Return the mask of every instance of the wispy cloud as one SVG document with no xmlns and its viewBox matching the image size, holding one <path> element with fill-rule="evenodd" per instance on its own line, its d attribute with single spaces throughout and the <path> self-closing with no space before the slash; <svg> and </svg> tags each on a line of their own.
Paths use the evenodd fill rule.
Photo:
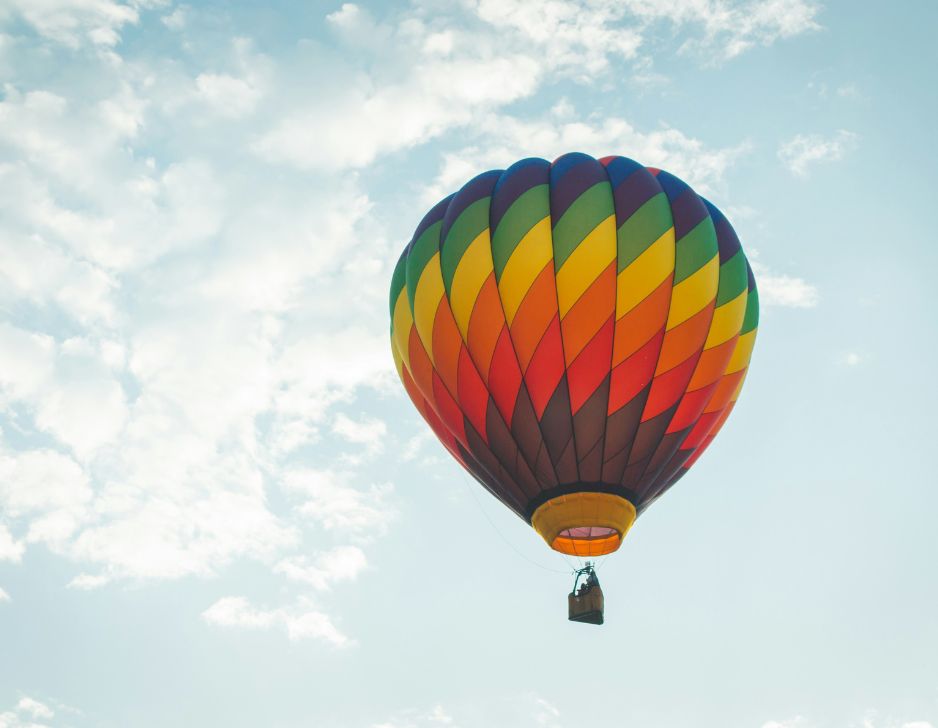
<svg viewBox="0 0 938 728">
<path fill-rule="evenodd" d="M 879 711 L 873 710 L 868 710 L 859 724 L 859 728 L 935 728 L 935 724 L 927 720 L 914 720 L 910 721 L 902 720 L 889 716 L 883 716 Z"/>
<path fill-rule="evenodd" d="M 808 728 L 809 725 L 805 718 L 801 716 L 797 716 L 790 719 L 778 721 L 776 720 L 769 721 L 763 724 L 762 728 Z"/>
<path fill-rule="evenodd" d="M 320 591 L 328 591 L 336 582 L 353 580 L 367 567 L 367 560 L 364 552 L 356 546 L 341 546 L 312 556 L 295 556 L 281 561 L 274 567 L 274 571 L 293 581 L 301 583 Z"/>
<path fill-rule="evenodd" d="M 875 711 L 869 711 L 858 723 L 850 723 L 861 728 L 935 728 L 933 723 L 926 721 L 909 721 L 897 720 L 889 718 L 881 719 Z M 762 728 L 811 728 L 822 725 L 799 715 L 785 720 L 771 720 L 764 723 Z"/>
<path fill-rule="evenodd" d="M 544 5 L 514 0 L 481 0 L 476 4 L 441 6 L 431 22 L 423 13 L 407 11 L 378 20 L 358 5 L 347 3 L 327 17 L 332 27 L 368 61 L 365 68 L 348 67 L 332 58 L 333 78 L 348 78 L 325 104 L 321 96 L 301 101 L 252 144 L 253 151 L 270 162 L 328 171 L 362 167 L 387 154 L 427 143 L 454 128 L 473 129 L 511 104 L 533 96 L 542 86 L 560 76 L 588 86 L 605 77 L 613 61 L 632 61 L 636 77 L 650 78 L 651 51 L 644 51 L 645 38 L 660 24 L 676 26 L 690 38 L 681 47 L 708 62 L 734 57 L 751 48 L 817 29 L 815 4 L 801 0 L 775 0 L 656 3 L 643 0 L 593 2 L 587 12 L 575 0 L 560 0 Z"/>
<path fill-rule="evenodd" d="M 27 696 L 23 696 L 18 702 L 16 708 L 18 712 L 26 713 L 31 717 L 35 719 L 45 719 L 52 718 L 55 714 L 53 710 L 42 702 Z"/>
<path fill-rule="evenodd" d="M 796 308 L 812 308 L 816 306 L 819 300 L 819 295 L 816 287 L 799 277 L 784 275 L 777 275 L 763 271 L 758 278 L 760 302 L 767 306 L 776 306 Z"/>
<path fill-rule="evenodd" d="M 653 24 L 668 24 L 690 36 L 681 46 L 684 51 L 706 52 L 727 59 L 732 58 L 758 45 L 770 45 L 778 40 L 820 29 L 816 20 L 818 5 L 804 0 L 755 0 L 747 3 L 719 0 L 703 3 L 691 0 L 663 3 L 644 0 L 593 2 L 590 13 L 584 13 L 582 5 L 574 0 L 563 0 L 544 6 L 517 0 L 480 0 L 478 7 L 479 16 L 495 25 L 510 26 L 532 42 L 548 44 L 562 55 L 571 57 L 572 65 L 594 72 L 605 68 L 612 54 L 631 60 L 639 54 Z"/>
<path fill-rule="evenodd" d="M 750 264 L 755 275 L 758 288 L 760 305 L 794 308 L 814 308 L 821 298 L 817 287 L 806 280 L 800 277 L 779 273 L 763 263 L 758 256 L 758 251 L 752 250 L 750 254 Z"/>
<path fill-rule="evenodd" d="M 13 17 L 18 18 L 33 27 L 38 34 L 47 39 L 75 49 L 85 43 L 108 47 L 116 45 L 120 39 L 120 31 L 126 24 L 135 24 L 140 20 L 139 8 L 159 4 L 159 0 L 137 0 L 131 3 L 126 3 L 119 0 L 47 0 L 39 4 L 33 0 L 8 0 L 0 10 L 0 21 Z"/>
<path fill-rule="evenodd" d="M 15 540 L 12 534 L 4 524 L 0 523 L 0 561 L 4 561 L 19 562 L 25 550 L 25 544 L 20 541 Z"/>
<path fill-rule="evenodd" d="M 501 725 L 512 726 L 519 728 L 562 728 L 561 712 L 554 704 L 535 692 L 528 692 L 520 694 L 512 695 L 503 700 L 490 701 L 486 707 L 486 720 L 467 719 L 475 711 L 437 704 L 428 709 L 411 708 L 400 711 L 390 718 L 371 724 L 371 728 L 433 728 L 437 726 Z"/>
<path fill-rule="evenodd" d="M 296 509 L 302 516 L 315 522 L 327 531 L 366 541 L 383 533 L 394 516 L 394 511 L 387 500 L 394 487 L 388 483 L 373 484 L 365 488 L 354 486 L 348 473 L 310 468 L 297 468 L 285 472 L 283 479 L 283 487 L 286 493 L 298 502 Z"/>
<path fill-rule="evenodd" d="M 802 0 L 660 4 L 601 0 L 586 13 L 571 0 L 558 0 L 539 13 L 520 2 L 450 4 L 429 15 L 421 2 L 373 12 L 349 2 L 322 14 L 325 39 L 273 57 L 242 33 L 220 43 L 215 33 L 199 34 L 200 12 L 156 0 L 13 0 L 0 8 L 0 22 L 18 44 L 0 106 L 0 306 L 6 315 L 0 325 L 0 404 L 4 436 L 0 441 L 0 560 L 20 562 L 29 548 L 45 547 L 76 565 L 71 589 L 96 589 L 122 579 L 153 580 L 218 574 L 235 561 L 252 560 L 312 589 L 363 570 L 369 545 L 394 519 L 393 484 L 362 472 L 396 434 L 357 398 L 397 387 L 387 344 L 386 286 L 400 233 L 379 214 L 369 175 L 354 171 L 462 129 L 460 146 L 444 156 L 431 190 L 449 192 L 480 164 L 500 165 L 531 152 L 550 156 L 576 147 L 599 154 L 624 151 L 682 174 L 703 189 L 720 185 L 725 171 L 748 145 L 715 148 L 673 127 L 640 130 L 623 116 L 591 117 L 567 100 L 545 119 L 526 117 L 511 107 L 561 78 L 583 89 L 621 76 L 614 67 L 649 76 L 655 49 L 648 40 L 664 25 L 670 50 L 740 51 L 814 29 L 814 6 Z M 270 624 L 296 624 L 303 609 L 258 609 L 236 603 L 231 615 L 264 615 Z M 49 67 L 49 58 L 70 67 L 69 81 L 24 72 Z M 160 35 L 159 45 L 131 39 L 126 31 L 151 24 Z M 405 457 L 416 457 L 422 440 L 412 441 Z"/>
<path fill-rule="evenodd" d="M 560 115 L 530 119 L 507 115 L 492 116 L 476 125 L 469 136 L 474 142 L 458 150 L 444 153 L 442 166 L 437 176 L 424 191 L 423 198 L 428 203 L 435 202 L 456 189 L 465 180 L 488 169 L 503 168 L 517 159 L 532 156 L 554 158 L 573 149 L 600 157 L 616 154 L 625 154 L 640 160 L 643 164 L 665 168 L 681 177 L 705 194 L 720 186 L 725 172 L 733 162 L 749 150 L 749 143 L 744 141 L 732 147 L 710 148 L 701 141 L 673 128 L 664 128 L 646 132 L 636 128 L 624 118 L 613 116 L 565 121 Z"/>
<path fill-rule="evenodd" d="M 291 640 L 313 639 L 322 641 L 337 647 L 345 647 L 353 644 L 349 638 L 336 628 L 330 617 L 303 599 L 291 607 L 281 607 L 268 609 L 255 607 L 246 598 L 233 596 L 220 599 L 202 613 L 202 617 L 207 622 L 221 627 L 260 630 L 279 628 L 283 629 Z"/>
<path fill-rule="evenodd" d="M 817 134 L 799 134 L 780 146 L 778 152 L 778 157 L 787 168 L 794 174 L 802 177 L 807 176 L 809 168 L 818 163 L 836 161 L 842 159 L 851 151 L 856 148 L 859 141 L 859 135 L 846 130 L 840 130 L 833 135 L 825 137 Z"/>
<path fill-rule="evenodd" d="M 65 725 L 71 721 L 61 722 L 56 710 L 68 712 L 74 715 L 77 711 L 66 706 L 56 706 L 55 710 L 46 703 L 24 694 L 19 699 L 14 707 L 0 713 L 0 728 L 50 728 Z"/>
<path fill-rule="evenodd" d="M 372 456 L 382 451 L 387 435 L 387 426 L 384 421 L 372 417 L 364 416 L 355 420 L 340 412 L 333 421 L 332 431 L 340 437 L 350 443 L 363 446 L 367 453 Z"/>
</svg>

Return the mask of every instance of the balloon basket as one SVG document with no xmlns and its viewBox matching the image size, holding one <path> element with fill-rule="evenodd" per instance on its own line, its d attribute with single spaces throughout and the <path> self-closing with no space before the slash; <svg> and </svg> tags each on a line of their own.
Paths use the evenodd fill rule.
<svg viewBox="0 0 938 728">
<path fill-rule="evenodd" d="M 568 596 L 568 617 L 570 621 L 600 625 L 604 623 L 604 596 L 601 588 L 598 584 L 591 588 L 584 594 L 578 595 L 572 591 Z"/>
</svg>

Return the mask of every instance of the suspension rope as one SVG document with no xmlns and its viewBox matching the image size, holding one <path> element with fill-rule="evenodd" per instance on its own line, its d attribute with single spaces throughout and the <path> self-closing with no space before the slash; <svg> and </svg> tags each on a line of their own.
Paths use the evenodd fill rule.
<svg viewBox="0 0 938 728">
<path fill-rule="evenodd" d="M 555 573 L 568 574 L 568 572 L 555 569 L 545 566 L 533 560 L 518 549 L 505 537 L 485 510 L 481 502 L 476 496 L 475 489 L 469 481 L 465 472 L 459 467 L 460 476 L 467 488 L 472 498 L 487 521 L 502 540 L 517 554 L 525 560 L 543 570 Z"/>
</svg>

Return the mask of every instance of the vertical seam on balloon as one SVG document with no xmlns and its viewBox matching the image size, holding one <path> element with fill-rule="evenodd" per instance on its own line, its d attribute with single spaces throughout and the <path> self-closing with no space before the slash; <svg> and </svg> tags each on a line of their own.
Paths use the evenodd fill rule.
<svg viewBox="0 0 938 728">
<path fill-rule="evenodd" d="M 556 161 L 551 162 L 548 171 L 548 209 L 551 220 L 551 238 L 552 260 L 554 271 L 554 289 L 557 306 L 560 335 L 561 350 L 563 355 L 564 373 L 562 377 L 563 386 L 566 387 L 571 430 L 571 438 L 574 449 L 574 459 L 577 483 L 581 483 L 580 468 L 576 438 L 576 430 L 572 408 L 572 400 L 570 395 L 569 378 L 563 334 L 563 320 L 560 315 L 559 294 L 557 287 L 557 277 L 558 271 L 556 261 L 556 249 L 553 223 L 554 219 L 552 206 L 551 183 L 551 177 Z"/>
<path fill-rule="evenodd" d="M 641 410 L 638 414 L 639 421 L 633 434 L 631 440 L 623 451 L 626 451 L 622 473 L 619 478 L 619 486 L 624 489 L 624 479 L 638 433 L 641 427 L 642 422 L 641 418 L 645 408 L 655 377 L 653 372 L 650 382 L 635 397 L 641 396 L 642 392 L 647 389 L 646 397 Z M 670 311 L 673 298 L 675 283 L 674 279 L 676 267 L 677 240 L 676 231 L 673 244 L 674 248 L 674 262 L 670 276 L 671 284 L 668 302 L 668 309 L 664 318 L 664 333 L 662 336 L 662 343 L 657 355 L 656 362 L 660 357 L 664 342 L 664 337 L 667 332 L 667 322 L 670 316 Z M 654 179 L 656 183 L 665 195 L 671 219 L 671 228 L 674 229 L 674 218 L 672 202 L 666 191 L 658 179 L 657 175 L 653 174 L 649 168 L 642 166 Z M 639 500 L 636 492 L 635 496 L 637 501 Z"/>
<path fill-rule="evenodd" d="M 648 469 L 658 450 L 667 435 L 667 429 L 672 421 L 679 408 L 681 403 L 686 395 L 686 384 L 685 389 L 679 397 L 673 407 L 675 411 L 672 412 L 661 438 L 656 445 L 636 480 L 637 484 L 648 473 Z M 706 211 L 706 219 L 709 219 L 714 227 L 714 239 L 717 245 L 717 251 L 714 255 L 719 256 L 719 242 L 717 232 L 709 209 L 706 205 L 703 200 L 689 185 L 687 190 L 684 194 L 690 193 L 695 195 L 700 200 Z M 700 348 L 696 353 L 696 360 L 688 383 L 692 380 L 693 375 L 696 371 L 699 364 L 702 353 L 704 349 Z M 653 492 L 653 488 L 656 484 L 654 480 L 640 492 L 644 494 Z M 707 331 L 712 326 L 713 316 L 716 309 L 715 304 L 711 311 Z M 719 289 L 720 275 L 722 271 L 722 266 L 718 266 L 717 273 L 717 292 Z M 675 237 L 675 249 L 679 240 Z M 714 295 L 714 304 L 716 299 L 716 292 Z M 673 289 L 672 287 L 672 301 L 673 299 Z M 669 304 L 669 316 L 670 314 L 670 302 Z M 675 268 L 676 266 L 676 255 L 675 257 Z M 660 473 L 661 468 L 657 471 Z M 705 340 L 703 346 L 705 346 Z"/>
<path fill-rule="evenodd" d="M 550 451 L 546 444 L 546 439 L 539 419 L 533 405 L 534 401 L 528 389 L 524 375 L 525 373 L 521 366 L 519 357 L 509 327 L 505 310 L 497 280 L 496 281 L 496 288 L 499 305 L 505 322 L 505 326 L 508 331 L 510 345 L 521 376 L 520 387 L 523 387 L 527 396 L 533 412 L 534 420 L 540 435 L 541 444 L 546 452 L 548 461 L 549 461 L 554 474 L 554 479 L 559 486 L 560 480 L 556 465 L 553 461 Z M 492 227 L 492 207 L 490 203 L 488 217 L 489 241 L 489 247 L 494 261 L 494 252 L 493 243 L 495 230 Z M 549 170 L 548 165 L 548 217 L 552 224 L 552 219 L 550 215 Z M 542 494 L 548 490 L 538 480 L 538 484 Z M 490 196 L 490 200 L 494 198 L 495 192 L 498 184 L 497 181 Z M 550 326 L 549 322 L 548 327 L 538 340 L 539 345 Z M 499 182 L 504 176 L 508 170 L 503 170 L 499 178 Z M 532 351 L 532 357 L 537 348 L 537 344 Z M 558 321 L 559 319 L 559 306 L 558 308 Z M 537 474 L 535 469 L 535 480 Z M 548 164 L 547 160 L 542 160 Z"/>
<path fill-rule="evenodd" d="M 446 420 L 441 414 L 435 397 L 429 396 L 420 390 L 421 395 L 424 400 L 437 416 L 441 425 L 452 437 L 457 444 L 463 445 L 461 439 L 453 429 L 449 425 Z M 464 445 L 466 449 L 480 465 L 482 470 L 494 481 L 498 480 L 497 475 L 493 473 L 487 468 L 479 460 L 471 450 L 467 441 Z M 419 385 L 410 367 L 404 362 L 404 367 L 410 375 L 419 391 Z M 392 344 L 397 350 L 400 356 L 400 349 L 396 341 L 392 341 Z"/>
<path fill-rule="evenodd" d="M 457 445 L 464 446 L 456 432 L 449 425 L 439 411 L 435 398 L 429 397 L 421 391 L 421 395 L 426 403 L 434 412 L 445 431 L 449 432 L 454 441 Z M 471 456 L 474 462 L 492 481 L 497 483 L 500 480 L 497 474 L 491 472 L 477 456 L 468 445 L 468 439 L 464 447 Z M 500 501 L 505 502 L 506 497 L 505 493 L 500 495 L 489 486 L 483 482 L 484 487 L 495 495 Z M 410 368 L 402 358 L 402 364 L 414 381 L 415 385 L 419 387 Z M 517 497 L 512 496 L 508 499 L 516 503 L 519 508 L 523 510 L 525 504 L 519 501 Z M 397 350 L 398 355 L 400 356 L 400 348 L 395 340 L 392 339 L 392 347 Z M 516 484 L 520 494 L 524 492 L 518 484 Z M 500 462 L 493 452 L 492 454 L 496 462 Z M 464 412 L 462 417 L 466 418 Z M 462 463 L 457 463 L 462 467 Z M 512 507 L 507 502 L 507 506 Z M 431 433 L 433 429 L 431 425 Z M 481 479 L 474 475 L 477 479 Z M 460 408 L 461 413 L 463 408 Z M 447 449 L 444 443 L 444 448 Z M 428 421 L 427 425 L 430 426 Z"/>
<path fill-rule="evenodd" d="M 652 495 L 649 496 L 649 500 L 656 498 L 659 493 L 664 491 L 676 472 L 669 471 L 669 466 L 673 464 L 676 456 L 681 452 L 681 446 L 685 441 L 694 427 L 706 411 L 706 408 L 713 399 L 717 392 L 718 387 L 714 386 L 709 396 L 703 405 L 701 413 L 698 417 L 687 429 L 687 431 L 675 450 L 669 458 L 660 467 L 653 483 L 654 489 L 649 491 Z M 716 379 L 707 386 L 714 385 L 718 385 L 726 374 L 724 370 Z M 708 436 L 716 423 L 715 419 L 710 427 L 704 435 L 704 439 Z M 739 329 L 733 337 L 738 341 L 742 327 L 742 322 Z M 677 407 L 682 403 L 688 392 L 686 390 Z M 666 478 L 662 481 L 657 480 L 664 474 L 668 474 Z M 745 254 L 740 246 L 740 251 L 742 254 L 745 261 Z M 708 349 L 704 348 L 701 353 L 701 356 Z M 748 284 L 744 292 L 748 294 Z M 696 371 L 696 367 L 693 375 L 692 373 L 692 380 Z M 680 464 L 676 467 L 680 468 Z M 701 444 L 704 442 L 701 439 Z M 697 449 L 695 448 L 690 453 Z M 699 367 L 699 359 L 698 364 Z"/>
<path fill-rule="evenodd" d="M 426 351 L 426 347 L 422 339 L 418 336 L 418 340 L 424 349 L 433 370 L 440 379 L 444 387 L 456 405 L 464 420 L 464 426 L 467 423 L 475 429 L 468 417 L 465 410 L 459 400 L 458 392 L 454 393 L 447 387 L 436 366 L 430 353 Z M 483 443 L 491 455 L 493 460 L 510 478 L 512 483 L 516 488 L 520 495 L 524 496 L 523 500 L 527 500 L 529 497 L 515 474 L 513 474 L 502 460 L 483 438 Z M 472 453 L 476 460 L 481 463 L 481 459 L 473 452 L 467 437 L 466 442 L 466 448 L 468 452 Z M 494 482 L 498 482 L 502 479 L 496 474 L 491 473 L 483 464 L 483 468 L 491 476 Z M 447 425 L 445 420 L 439 412 L 438 408 L 434 407 L 442 422 L 452 433 L 452 429 Z M 440 249 L 442 237 L 439 233 L 437 243 L 437 255 L 441 253 Z M 456 195 L 451 195 L 447 204 L 446 209 L 447 211 Z M 444 285 L 441 300 L 446 297 L 445 287 Z M 428 401 L 432 401 L 436 406 L 435 398 L 427 397 Z M 442 222 L 445 217 L 445 211 L 438 222 Z M 409 300 L 412 310 L 415 301 Z M 408 285 L 408 298 L 410 299 L 410 288 Z M 440 233 L 442 232 L 442 224 L 440 228 Z M 480 437 L 484 433 L 479 433 Z M 412 326 L 416 326 L 415 322 Z M 454 437 L 456 432 L 453 432 Z M 410 271 L 408 268 L 408 275 Z M 456 437 L 457 441 L 460 439 Z"/>
<path fill-rule="evenodd" d="M 612 344 L 610 348 L 610 360 L 607 376 L 607 398 L 606 405 L 603 411 L 603 433 L 601 438 L 600 465 L 600 482 L 602 478 L 605 462 L 605 448 L 609 419 L 609 404 L 612 392 L 612 371 L 615 354 L 616 333 L 619 277 L 618 258 L 619 251 L 618 238 L 618 222 L 615 193 L 615 188 L 608 171 L 608 166 L 599 162 L 608 181 L 612 198 L 613 214 L 615 222 L 614 226 L 615 244 L 615 281 L 612 318 L 613 322 L 612 339 Z"/>
<path fill-rule="evenodd" d="M 500 418 L 507 432 L 511 435 L 511 430 L 495 403 L 485 377 L 484 378 L 470 350 L 467 338 L 457 326 L 456 328 L 462 342 L 462 346 L 466 351 L 469 360 L 478 375 L 485 386 L 487 396 L 490 401 L 496 416 Z M 516 441 L 514 444 L 517 451 L 521 458 L 521 460 L 530 472 L 533 481 L 541 493 L 543 489 L 538 481 L 536 474 L 536 469 L 528 462 L 527 458 L 519 445 Z M 452 316 L 452 306 L 449 295 L 444 284 L 441 300 L 445 302 Z M 441 227 L 441 233 L 438 240 L 438 252 L 442 261 L 443 246 L 445 242 Z M 489 447 L 498 462 L 502 464 L 506 471 L 512 474 L 500 457 L 496 454 L 494 449 Z M 522 484 L 518 478 L 515 478 L 522 493 L 527 493 L 527 489 Z M 447 206 L 447 213 L 449 208 L 458 195 L 458 191 L 451 199 L 450 203 Z M 520 476 L 520 470 L 517 465 L 518 457 L 515 458 L 514 468 Z M 458 396 L 454 397 L 459 405 Z M 488 198 L 491 200 L 491 193 Z M 486 439 L 489 433 L 486 432 Z M 488 412 L 488 405 L 486 408 Z M 442 278 L 442 269 L 441 276 Z M 470 319 L 471 321 L 471 312 Z"/>
<path fill-rule="evenodd" d="M 718 415 L 702 439 L 699 445 L 691 451 L 691 454 L 688 459 L 698 452 L 702 453 L 709 445 L 721 429 L 734 405 L 736 401 L 731 399 L 722 409 L 718 411 Z M 665 487 L 661 487 L 655 497 L 666 491 L 674 482 L 674 476 L 679 475 L 680 465 L 678 470 L 669 477 Z M 746 367 L 739 371 L 743 371 L 743 381 L 745 381 L 745 374 L 748 370 L 751 359 L 746 361 Z M 747 272 L 751 270 L 748 260 L 741 245 L 740 250 L 743 252 L 743 256 L 747 266 Z M 747 294 L 751 294 L 753 290 L 757 292 L 757 288 L 754 284 L 751 292 L 747 285 Z M 717 381 L 718 384 L 724 377 L 728 376 L 725 371 Z M 751 330 L 758 331 L 758 325 Z M 742 330 L 741 325 L 740 332 L 737 337 L 741 336 Z M 716 392 L 716 388 L 711 398 Z"/>
</svg>

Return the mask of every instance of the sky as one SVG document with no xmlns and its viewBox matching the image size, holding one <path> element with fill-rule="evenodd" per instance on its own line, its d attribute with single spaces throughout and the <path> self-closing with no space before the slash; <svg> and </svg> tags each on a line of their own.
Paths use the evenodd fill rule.
<svg viewBox="0 0 938 728">
<path fill-rule="evenodd" d="M 646 728 L 935 728 L 938 724 L 938 493 L 932 468 L 938 248 L 935 229 L 938 4 L 925 0 L 886 4 L 826 0 L 404 0 L 400 2 L 97 0 L 0 0 L 0 728 L 227 726 L 346 728 L 567 728 L 595 724 Z M 725 429 L 687 477 L 643 515 L 619 551 L 601 564 L 607 623 L 599 629 L 565 620 L 571 565 L 465 475 L 430 435 L 396 379 L 388 342 L 387 290 L 393 265 L 426 209 L 476 174 L 532 155 L 551 159 L 569 151 L 626 156 L 679 175 L 728 214 L 753 264 L 764 309 L 746 389 Z"/>
</svg>

